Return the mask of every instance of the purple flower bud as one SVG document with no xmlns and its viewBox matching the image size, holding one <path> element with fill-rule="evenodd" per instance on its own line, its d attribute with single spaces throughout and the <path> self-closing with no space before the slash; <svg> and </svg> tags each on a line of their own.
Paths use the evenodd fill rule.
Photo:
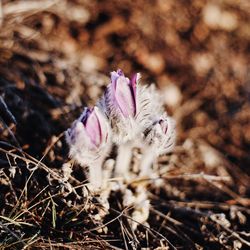
<svg viewBox="0 0 250 250">
<path fill-rule="evenodd" d="M 175 123 L 173 119 L 169 117 L 165 114 L 164 114 L 154 122 L 144 133 L 143 148 L 142 152 L 143 152 L 141 161 L 140 166 L 140 176 L 151 176 L 152 172 L 151 166 L 158 156 L 169 152 L 173 149 L 175 142 Z"/>
<path fill-rule="evenodd" d="M 110 127 L 108 122 L 104 116 L 100 111 L 98 107 L 94 107 L 93 109 L 85 108 L 80 118 L 75 121 L 70 129 L 66 133 L 66 138 L 68 143 L 70 147 L 70 157 L 71 157 L 83 166 L 89 166 L 89 176 L 90 188 L 92 188 L 92 191 L 96 191 L 100 189 L 103 183 L 102 170 L 102 165 L 105 158 L 109 152 L 111 147 L 110 138 L 111 140 L 111 132 Z"/>
<path fill-rule="evenodd" d="M 150 87 L 142 86 L 139 84 L 140 74 L 136 73 L 131 79 L 131 80 L 124 76 L 123 72 L 120 69 L 111 73 L 111 82 L 108 86 L 103 98 L 99 101 L 98 105 L 106 114 L 110 121 L 113 133 L 113 141 L 117 144 L 126 143 L 126 142 L 141 138 L 143 131 L 152 125 L 152 121 L 162 113 L 162 100 L 152 84 Z"/>
<path fill-rule="evenodd" d="M 90 140 L 94 148 L 95 147 L 99 147 L 103 141 L 105 141 L 107 137 L 107 130 L 103 116 L 99 113 L 98 108 L 95 107 L 94 109 L 85 108 L 85 109 L 81 117 L 81 122 L 83 123 L 86 133 Z"/>
<path fill-rule="evenodd" d="M 111 74 L 111 84 L 110 93 L 114 108 L 119 112 L 125 117 L 134 117 L 136 114 L 136 107 L 137 103 L 136 96 L 136 86 L 139 78 L 139 74 L 135 74 L 131 80 L 124 76 L 123 72 L 119 69 L 116 73 L 114 70 Z"/>
<path fill-rule="evenodd" d="M 169 117 L 166 114 L 153 123 L 153 126 L 146 132 L 146 136 L 145 139 L 147 143 L 155 149 L 156 155 L 164 154 L 165 153 L 169 152 L 173 149 L 175 142 L 176 135 L 175 132 L 175 123 L 173 119 Z"/>
<path fill-rule="evenodd" d="M 84 111 L 78 120 L 75 121 L 70 129 L 66 132 L 67 141 L 70 147 L 70 155 L 78 161 L 78 162 L 86 165 L 89 160 L 97 158 L 101 156 L 103 152 L 107 152 L 106 148 L 110 148 L 107 145 L 110 139 L 110 130 L 109 125 L 105 117 L 100 111 L 98 107 L 94 107 L 93 109 L 85 108 Z"/>
</svg>

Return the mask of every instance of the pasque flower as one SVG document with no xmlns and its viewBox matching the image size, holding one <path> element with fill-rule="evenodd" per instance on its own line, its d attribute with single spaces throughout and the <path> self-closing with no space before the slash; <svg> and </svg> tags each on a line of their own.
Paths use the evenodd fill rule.
<svg viewBox="0 0 250 250">
<path fill-rule="evenodd" d="M 156 154 L 159 155 L 169 152 L 173 148 L 175 141 L 175 123 L 173 119 L 164 114 L 164 115 L 160 117 L 157 121 L 154 122 L 145 139 L 148 144 L 153 146 L 155 149 Z"/>
<path fill-rule="evenodd" d="M 127 78 L 120 69 L 119 70 L 111 72 L 111 81 L 106 92 L 100 102 L 99 105 L 105 112 L 110 119 L 113 132 L 113 141 L 119 146 L 115 169 L 116 173 L 121 174 L 128 172 L 128 168 L 131 160 L 132 152 L 132 148 L 136 139 L 142 138 L 142 132 L 152 124 L 152 119 L 154 115 L 160 113 L 161 110 L 158 96 L 153 88 L 142 87 L 139 83 L 140 77 L 139 73 L 134 74 L 131 79 Z"/>
<path fill-rule="evenodd" d="M 110 148 L 111 131 L 110 130 L 109 124 L 105 117 L 99 109 L 98 107 L 94 107 L 93 109 L 85 108 L 82 114 L 73 124 L 71 128 L 67 130 L 66 134 L 66 138 L 68 143 L 70 147 L 70 156 L 77 161 L 81 165 L 89 167 L 89 176 L 90 184 L 95 188 L 101 187 L 102 181 L 102 164 L 104 159 L 109 152 Z"/>
<path fill-rule="evenodd" d="M 136 94 L 137 82 L 140 77 L 138 73 L 134 75 L 132 79 L 130 80 L 126 77 L 124 76 L 123 71 L 119 70 L 116 72 L 112 72 L 111 75 L 111 82 L 110 91 L 111 99 L 113 106 L 114 109 L 117 114 L 119 113 L 126 118 L 130 117 L 134 117 L 136 114 L 136 107 L 137 103 Z"/>
<path fill-rule="evenodd" d="M 170 152 L 173 148 L 175 144 L 176 135 L 175 130 L 175 122 L 172 118 L 168 117 L 165 113 L 159 118 L 157 119 L 149 129 L 145 131 L 144 137 L 145 147 L 144 145 L 143 155 L 141 161 L 141 175 L 148 175 L 150 170 L 151 165 L 156 158 L 160 155 Z"/>
<path fill-rule="evenodd" d="M 67 132 L 67 141 L 70 146 L 70 156 L 81 164 L 89 166 L 89 175 L 90 183 L 96 188 L 101 187 L 102 181 L 102 163 L 109 152 L 111 147 L 111 126 L 112 130 L 112 140 L 117 146 L 118 150 L 115 169 L 115 175 L 122 176 L 127 176 L 132 156 L 132 151 L 133 147 L 138 146 L 142 148 L 143 154 L 141 164 L 141 173 L 143 174 L 150 170 L 151 165 L 158 155 L 169 152 L 173 147 L 175 139 L 174 121 L 165 114 L 162 116 L 163 110 L 161 97 L 155 89 L 153 85 L 147 87 L 139 85 L 140 73 L 135 73 L 131 79 L 127 78 L 120 69 L 111 73 L 111 80 L 104 95 L 98 103 L 93 109 L 86 108 L 80 118 L 75 121 L 72 126 Z"/>
<path fill-rule="evenodd" d="M 147 127 L 152 124 L 152 118 L 154 115 L 162 112 L 161 107 L 160 98 L 153 87 L 148 88 L 139 84 L 140 78 L 140 74 L 138 73 L 134 74 L 131 79 L 127 78 L 120 69 L 119 70 L 111 72 L 111 81 L 103 97 L 99 103 L 99 105 L 109 117 L 113 131 L 113 141 L 118 144 L 120 144 L 134 139 Z"/>
</svg>

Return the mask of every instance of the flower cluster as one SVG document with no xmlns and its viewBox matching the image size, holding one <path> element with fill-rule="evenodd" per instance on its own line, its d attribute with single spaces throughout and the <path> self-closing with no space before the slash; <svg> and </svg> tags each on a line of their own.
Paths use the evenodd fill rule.
<svg viewBox="0 0 250 250">
<path fill-rule="evenodd" d="M 155 158 L 159 155 L 170 151 L 174 144 L 175 136 L 174 122 L 164 113 L 160 99 L 161 99 L 154 87 L 147 87 L 139 85 L 140 77 L 140 73 L 136 74 L 130 79 L 125 76 L 121 70 L 111 73 L 111 81 L 106 90 L 103 96 L 93 109 L 85 108 L 80 118 L 75 121 L 70 129 L 66 133 L 67 141 L 70 147 L 70 156 L 82 165 L 89 167 L 89 180 L 94 189 L 102 188 L 102 165 L 110 150 L 113 142 L 118 148 L 118 152 L 115 169 L 115 174 L 124 176 L 128 173 L 132 154 L 132 148 L 136 146 L 142 147 L 144 154 L 142 158 L 142 164 L 141 169 L 143 174 L 147 174 L 148 169 Z M 149 149 L 151 157 L 148 157 Z"/>
</svg>

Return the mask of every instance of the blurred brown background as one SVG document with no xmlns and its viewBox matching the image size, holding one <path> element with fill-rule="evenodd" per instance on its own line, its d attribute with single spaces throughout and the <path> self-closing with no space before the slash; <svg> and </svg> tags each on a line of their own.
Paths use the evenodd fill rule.
<svg viewBox="0 0 250 250">
<path fill-rule="evenodd" d="M 56 99 L 52 106 L 76 105 L 93 104 L 103 91 L 103 86 L 108 84 L 109 72 L 120 68 L 130 75 L 134 72 L 141 72 L 145 83 L 155 82 L 165 97 L 165 103 L 170 114 L 176 117 L 179 128 L 179 143 L 187 137 L 204 139 L 238 167 L 249 173 L 250 123 L 250 75 L 249 71 L 250 9 L 249 1 L 222 0 L 218 1 L 175 1 L 171 0 L 139 1 L 50 1 L 3 1 L 1 12 L 2 17 L 1 38 L 1 77 L 16 83 L 19 91 L 28 86 L 45 90 Z M 0 91 L 8 98 L 3 87 Z M 48 138 L 52 132 L 46 130 Z"/>
<path fill-rule="evenodd" d="M 250 0 L 140 0 L 130 1 L 72 0 L 14 1 L 0 0 L 0 93 L 2 97 L 0 104 L 0 131 L 1 147 L 6 149 L 6 142 L 23 150 L 38 159 L 42 157 L 55 137 L 62 133 L 80 113 L 85 105 L 93 106 L 109 82 L 109 72 L 120 68 L 128 75 L 141 71 L 143 84 L 155 83 L 163 95 L 167 112 L 177 120 L 178 140 L 176 150 L 170 159 L 171 166 L 175 166 L 180 173 L 196 174 L 202 172 L 229 177 L 230 181 L 225 186 L 202 184 L 195 184 L 195 180 L 187 183 L 182 180 L 166 182 L 164 199 L 220 201 L 225 205 L 222 210 L 229 204 L 236 204 L 249 207 L 250 139 Z M 67 162 L 67 148 L 62 140 L 62 144 L 56 146 L 44 160 L 50 167 L 60 169 L 63 162 Z M 199 244 L 206 246 L 212 233 L 207 228 L 203 240 L 198 240 Z M 1 153 L 0 162 L 2 167 L 10 167 L 5 155 Z M 248 230 L 246 224 L 233 221 L 235 228 Z M 23 185 L 21 178 L 15 182 L 16 189 Z M 166 161 L 164 157 L 158 161 L 166 167 Z M 0 200 L 5 201 L 3 190 Z M 181 218 L 188 219 L 185 213 Z"/>
</svg>

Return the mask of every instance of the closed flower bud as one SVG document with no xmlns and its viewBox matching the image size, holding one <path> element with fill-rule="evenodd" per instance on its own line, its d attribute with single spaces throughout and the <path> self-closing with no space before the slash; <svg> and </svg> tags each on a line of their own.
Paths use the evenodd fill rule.
<svg viewBox="0 0 250 250">
<path fill-rule="evenodd" d="M 143 153 L 140 166 L 140 176 L 150 176 L 152 175 L 151 171 L 151 167 L 153 163 L 159 155 L 164 154 L 170 152 L 173 148 L 175 144 L 176 133 L 175 132 L 175 123 L 173 119 L 164 114 L 164 115 L 157 119 L 149 129 L 145 131 L 144 138 L 144 144 Z"/>
<path fill-rule="evenodd" d="M 115 112 L 120 113 L 121 116 L 128 117 L 134 117 L 136 113 L 136 85 L 137 83 L 136 78 L 138 74 L 138 78 L 139 77 L 139 73 L 134 77 L 130 80 L 126 77 L 124 76 L 123 71 L 119 70 L 116 72 L 112 72 L 111 75 L 111 82 L 110 91 L 111 99 L 113 103 L 113 108 L 117 111 Z"/>
<path fill-rule="evenodd" d="M 141 74 L 137 73 L 130 79 L 124 76 L 123 72 L 120 69 L 111 73 L 111 82 L 108 87 L 106 92 L 101 100 L 99 104 L 105 111 L 105 112 L 111 121 L 111 125 L 113 130 L 113 138 L 115 143 L 119 144 L 124 143 L 128 141 L 133 140 L 139 135 L 148 127 L 152 124 L 152 117 L 157 114 L 161 113 L 160 99 L 158 95 L 153 87 L 148 88 L 143 86 L 143 87 L 139 85 L 140 75 Z"/>
<path fill-rule="evenodd" d="M 176 134 L 175 133 L 175 124 L 174 120 L 166 115 L 164 115 L 156 121 L 154 123 L 152 127 L 146 133 L 145 139 L 148 145 L 153 147 L 156 154 L 157 155 L 159 155 L 170 152 L 173 148 L 175 143 Z"/>
<path fill-rule="evenodd" d="M 100 112 L 98 107 L 94 107 L 93 109 L 86 108 L 82 114 L 79 119 L 74 122 L 72 127 L 67 132 L 67 140 L 72 150 L 72 155 L 77 154 L 78 150 L 80 152 L 84 149 L 90 151 L 96 151 L 100 150 L 104 146 L 105 146 L 108 141 L 110 136 L 110 132 L 109 125 L 102 113 Z M 73 148 L 76 147 L 77 149 Z"/>
<path fill-rule="evenodd" d="M 124 176 L 128 174 L 128 172 L 132 155 L 132 150 L 136 143 L 140 142 L 141 139 L 146 128 L 152 125 L 153 118 L 161 113 L 162 113 L 162 107 L 159 96 L 153 87 L 140 86 L 139 82 L 141 74 L 137 73 L 130 79 L 126 77 L 120 69 L 111 73 L 111 82 L 108 86 L 107 90 L 99 103 L 99 105 L 109 118 L 110 120 L 113 133 L 113 141 L 119 146 L 116 161 L 115 174 Z"/>
<path fill-rule="evenodd" d="M 101 186 L 102 173 L 102 169 L 101 169 L 104 158 L 106 157 L 110 150 L 111 144 L 110 145 L 111 133 L 108 121 L 100 111 L 98 107 L 94 107 L 93 109 L 86 108 L 80 118 L 75 121 L 70 129 L 66 133 L 66 138 L 68 143 L 70 147 L 70 156 L 83 166 L 87 165 L 90 169 L 90 182 L 96 187 Z"/>
</svg>

